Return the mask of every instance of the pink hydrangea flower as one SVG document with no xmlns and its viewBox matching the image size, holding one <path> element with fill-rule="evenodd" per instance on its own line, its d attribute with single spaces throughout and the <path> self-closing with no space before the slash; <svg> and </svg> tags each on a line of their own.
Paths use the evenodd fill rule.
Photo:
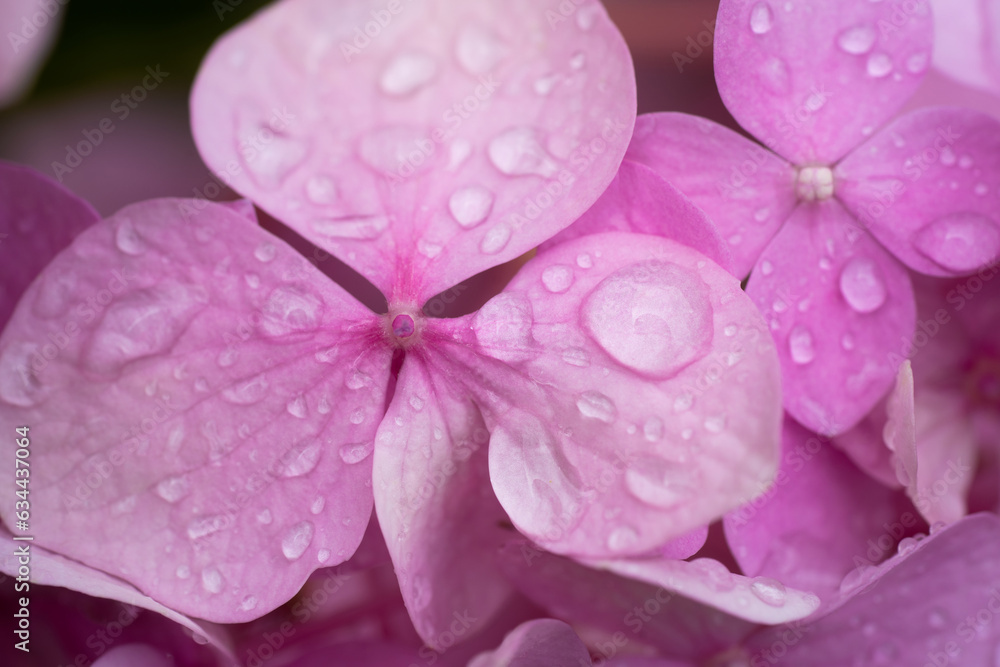
<svg viewBox="0 0 1000 667">
<path fill-rule="evenodd" d="M 772 150 L 766 149 L 715 123 L 681 114 L 655 114 L 640 118 L 628 157 L 653 168 L 705 210 L 732 247 L 739 275 L 751 274 L 746 291 L 768 317 L 782 360 L 785 405 L 790 414 L 813 431 L 837 435 L 856 425 L 891 387 L 898 365 L 888 359 L 913 333 L 915 314 L 912 287 L 904 266 L 933 276 L 962 276 L 994 260 L 1000 250 L 1000 123 L 982 114 L 958 109 L 925 109 L 902 116 L 879 130 L 918 87 L 930 63 L 933 19 L 926 1 L 782 3 L 759 0 L 724 0 L 720 6 L 715 52 L 717 81 L 723 100 L 740 124 Z"/>
<path fill-rule="evenodd" d="M 437 646 L 456 613 L 467 610 L 485 623 L 511 593 L 494 560 L 496 546 L 509 537 L 504 518 L 541 545 L 575 557 L 621 557 L 655 551 L 677 537 L 686 551 L 706 524 L 739 504 L 774 474 L 781 419 L 777 357 L 762 318 L 732 276 L 703 255 L 670 240 L 635 234 L 600 234 L 559 245 L 528 263 L 506 289 L 474 314 L 449 320 L 427 317 L 420 306 L 449 286 L 528 251 L 582 215 L 612 180 L 627 146 L 634 117 L 634 82 L 625 45 L 597 1 L 564 4 L 554 11 L 524 2 L 442 0 L 386 7 L 371 1 L 286 0 L 221 39 L 205 62 L 191 101 L 195 136 L 210 168 L 320 248 L 339 256 L 384 292 L 389 313 L 374 314 L 276 237 L 258 227 L 249 206 L 163 199 L 132 205 L 86 231 L 27 289 L 0 342 L 0 430 L 28 424 L 35 442 L 31 529 L 37 544 L 130 582 L 155 600 L 180 612 L 223 623 L 251 620 L 287 601 L 315 569 L 343 562 L 357 549 L 374 506 L 414 625 L 428 645 Z M 57 343 L 57 354 L 47 356 L 45 337 Z"/>
</svg>

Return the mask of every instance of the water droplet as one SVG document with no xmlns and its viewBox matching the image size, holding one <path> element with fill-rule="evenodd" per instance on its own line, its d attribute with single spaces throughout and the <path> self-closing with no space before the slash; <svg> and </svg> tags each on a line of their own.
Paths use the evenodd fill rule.
<svg viewBox="0 0 1000 667">
<path fill-rule="evenodd" d="M 541 279 L 543 284 L 547 290 L 553 293 L 562 293 L 568 290 L 572 285 L 574 281 L 574 275 L 573 270 L 570 266 L 562 264 L 557 264 L 546 268 L 543 272 Z"/>
<path fill-rule="evenodd" d="M 519 127 L 506 130 L 497 136 L 489 143 L 488 152 L 491 162 L 502 173 L 509 176 L 537 175 L 549 179 L 557 173 L 559 167 L 552 158 L 542 147 L 537 139 L 536 130 L 526 127 Z"/>
<path fill-rule="evenodd" d="M 250 611 L 256 608 L 258 604 L 257 599 L 253 596 L 247 596 L 243 598 L 240 604 L 240 611 Z"/>
<path fill-rule="evenodd" d="M 424 400 L 416 395 L 410 397 L 409 403 L 412 409 L 416 411 L 421 411 L 424 406 Z"/>
<path fill-rule="evenodd" d="M 512 235 L 511 228 L 506 224 L 502 223 L 493 227 L 484 235 L 480 245 L 480 249 L 484 254 L 491 255 L 501 252 L 507 245 Z"/>
<path fill-rule="evenodd" d="M 686 498 L 690 492 L 690 487 L 668 478 L 665 474 L 656 475 L 652 471 L 654 466 L 642 466 L 635 468 L 629 468 L 625 473 L 625 484 L 631 494 L 639 500 L 653 507 L 670 508 L 675 506 Z"/>
<path fill-rule="evenodd" d="M 894 644 L 886 642 L 873 647 L 870 659 L 872 665 L 894 665 L 898 664 L 896 660 L 898 656 L 898 650 Z"/>
<path fill-rule="evenodd" d="M 186 476 L 170 477 L 163 480 L 157 485 L 156 490 L 157 494 L 164 500 L 170 503 L 176 503 L 190 493 L 190 481 Z"/>
<path fill-rule="evenodd" d="M 637 542 L 639 537 L 635 529 L 628 526 L 622 526 L 617 528 L 609 535 L 608 542 L 608 548 L 613 551 L 618 552 L 626 551 L 634 546 Z"/>
<path fill-rule="evenodd" d="M 724 330 L 724 335 L 727 337 L 732 337 L 736 335 L 739 331 L 739 327 L 735 323 L 727 326 Z"/>
<path fill-rule="evenodd" d="M 813 337 L 810 331 L 800 325 L 793 328 L 788 339 L 790 355 L 795 363 L 802 365 L 812 362 L 815 358 L 816 354 Z"/>
<path fill-rule="evenodd" d="M 769 260 L 764 260 L 761 264 L 761 271 L 762 275 L 767 276 L 773 274 L 774 270 L 773 264 Z"/>
<path fill-rule="evenodd" d="M 767 577 L 757 577 L 752 580 L 750 587 L 751 592 L 760 600 L 771 606 L 780 607 L 784 605 L 786 600 L 786 590 L 784 585 L 778 581 Z"/>
<path fill-rule="evenodd" d="M 778 95 L 786 95 L 790 90 L 790 72 L 786 63 L 782 60 L 776 57 L 770 57 L 763 64 L 760 71 L 761 80 L 766 89 L 773 94 Z"/>
<path fill-rule="evenodd" d="M 613 422 L 617 416 L 617 410 L 613 401 L 602 393 L 592 390 L 584 392 L 577 397 L 576 402 L 577 407 L 581 414 L 585 417 L 597 420 L 609 424 Z"/>
<path fill-rule="evenodd" d="M 334 203 L 338 198 L 338 193 L 335 183 L 329 177 L 323 176 L 313 176 L 306 182 L 306 194 L 309 200 L 318 205 L 328 205 Z"/>
<path fill-rule="evenodd" d="M 300 558 L 312 542 L 314 531 L 314 527 L 312 523 L 308 521 L 303 521 L 291 527 L 282 538 L 281 547 L 283 555 L 290 561 L 294 561 Z"/>
<path fill-rule="evenodd" d="M 684 393 L 675 398 L 673 405 L 674 411 L 678 413 L 689 410 L 693 406 L 694 398 L 690 393 Z"/>
<path fill-rule="evenodd" d="M 230 523 L 230 518 L 222 514 L 196 518 L 188 524 L 187 530 L 187 534 L 190 539 L 194 540 L 209 536 L 222 530 L 229 527 Z"/>
<path fill-rule="evenodd" d="M 276 288 L 270 294 L 261 311 L 262 316 L 260 326 L 265 333 L 273 337 L 284 337 L 291 334 L 313 330 L 318 327 L 322 306 L 321 300 L 303 287 L 290 285 Z"/>
<path fill-rule="evenodd" d="M 255 248 L 254 255 L 257 260 L 263 263 L 268 263 L 274 260 L 277 254 L 277 249 L 272 243 L 264 243 Z"/>
<path fill-rule="evenodd" d="M 433 79 L 437 72 L 437 64 L 435 60 L 426 54 L 416 53 L 405 53 L 397 56 L 391 61 L 381 75 L 380 82 L 381 88 L 386 94 L 400 96 L 407 95 L 424 86 Z"/>
<path fill-rule="evenodd" d="M 331 552 L 327 549 L 320 549 L 317 555 L 317 559 L 319 563 L 326 563 L 331 557 Z"/>
<path fill-rule="evenodd" d="M 901 540 L 897 546 L 897 553 L 901 556 L 905 556 L 912 552 L 919 544 L 917 540 L 912 537 L 906 537 Z"/>
<path fill-rule="evenodd" d="M 654 270 L 641 263 L 620 269 L 603 280 L 590 294 L 583 305 L 583 322 L 591 337 L 614 359 L 623 365 L 639 372 L 660 377 L 672 376 L 706 354 L 714 333 L 714 319 L 707 286 L 696 271 L 666 262 L 659 262 Z"/>
<path fill-rule="evenodd" d="M 586 253 L 582 253 L 578 255 L 576 261 L 579 268 L 585 269 L 589 269 L 593 267 L 593 261 L 592 256 Z"/>
<path fill-rule="evenodd" d="M 356 368 L 348 373 L 345 380 L 345 386 L 351 390 L 359 390 L 369 385 L 372 379 L 366 373 Z"/>
<path fill-rule="evenodd" d="M 876 31 L 871 25 L 863 24 L 846 29 L 837 36 L 837 43 L 840 49 L 849 54 L 854 55 L 862 55 L 868 53 L 874 46 L 876 39 Z"/>
<path fill-rule="evenodd" d="M 572 366 L 581 367 L 588 367 L 590 364 L 589 356 L 586 351 L 576 348 L 566 349 L 562 354 L 562 358 L 564 362 Z"/>
<path fill-rule="evenodd" d="M 343 461 L 348 464 L 356 464 L 366 459 L 373 452 L 373 443 L 359 443 L 344 445 L 339 451 L 340 456 Z"/>
<path fill-rule="evenodd" d="M 288 413 L 297 418 L 302 419 L 306 418 L 308 413 L 306 401 L 303 395 L 299 395 L 288 402 L 286 406 Z"/>
<path fill-rule="evenodd" d="M 549 94 L 557 83 L 559 82 L 561 77 L 555 74 L 553 74 L 537 79 L 534 83 L 533 88 L 537 95 L 545 96 Z"/>
<path fill-rule="evenodd" d="M 708 418 L 704 421 L 704 427 L 708 432 L 717 434 L 722 432 L 725 428 L 726 422 L 726 416 L 717 416 Z"/>
<path fill-rule="evenodd" d="M 481 186 L 471 186 L 456 190 L 449 199 L 449 210 L 456 221 L 464 228 L 472 228 L 486 220 L 491 212 L 495 199 L 493 193 Z"/>
<path fill-rule="evenodd" d="M 315 515 L 320 514 L 323 510 L 325 506 L 325 498 L 321 497 L 317 497 L 313 502 L 310 507 L 310 512 Z"/>
<path fill-rule="evenodd" d="M 273 519 L 271 511 L 268 509 L 263 509 L 257 513 L 256 517 L 258 522 L 263 525 L 269 525 Z"/>
<path fill-rule="evenodd" d="M 957 272 L 969 272 L 996 260 L 1000 245 L 1000 231 L 991 219 L 977 213 L 961 212 L 939 218 L 916 232 L 913 238 L 913 243 L 921 253 L 944 268 Z"/>
<path fill-rule="evenodd" d="M 643 427 L 643 434 L 646 440 L 650 442 L 656 442 L 662 439 L 664 430 L 664 425 L 661 419 L 653 416 L 646 421 Z"/>
<path fill-rule="evenodd" d="M 770 217 L 770 212 L 768 208 L 762 208 L 757 210 L 754 214 L 754 218 L 756 222 L 761 223 L 766 222 Z"/>
<path fill-rule="evenodd" d="M 909 57 L 906 62 L 906 69 L 913 74 L 920 74 L 927 70 L 929 62 L 929 56 L 925 53 L 918 53 Z"/>
<path fill-rule="evenodd" d="M 887 296 L 887 288 L 881 276 L 881 270 L 872 259 L 865 257 L 854 257 L 846 264 L 841 272 L 839 284 L 842 295 L 852 309 L 860 313 L 871 313 L 878 309 L 885 303 Z"/>
<path fill-rule="evenodd" d="M 124 217 L 118 225 L 115 232 L 115 239 L 116 245 L 122 253 L 132 256 L 136 256 L 141 255 L 147 251 L 148 247 L 146 243 L 138 233 L 130 219 Z"/>
<path fill-rule="evenodd" d="M 574 70 L 578 70 L 582 69 L 585 65 L 586 61 L 586 55 L 582 52 L 578 52 L 573 55 L 569 62 L 570 68 Z"/>
<path fill-rule="evenodd" d="M 191 572 L 188 566 L 183 565 L 176 568 L 175 572 L 177 577 L 181 579 L 186 579 L 190 577 Z"/>
<path fill-rule="evenodd" d="M 238 405 L 250 405 L 261 401 L 267 394 L 269 383 L 266 375 L 262 374 L 249 380 L 230 387 L 223 390 L 222 395 L 223 399 L 231 403 Z"/>
<path fill-rule="evenodd" d="M 360 408 L 351 413 L 349 420 L 353 425 L 359 425 L 364 422 L 365 418 L 365 414 L 363 409 Z"/>
<path fill-rule="evenodd" d="M 305 475 L 315 469 L 321 456 L 321 448 L 319 443 L 313 442 L 309 444 L 301 444 L 290 449 L 278 460 L 276 468 L 278 474 L 285 478 L 293 478 Z"/>
<path fill-rule="evenodd" d="M 869 75 L 875 78 L 882 78 L 890 74 L 893 70 L 893 63 L 891 57 L 884 53 L 875 53 L 868 57 L 866 68 Z"/>
<path fill-rule="evenodd" d="M 750 15 L 750 27 L 753 33 L 759 35 L 766 34 L 772 29 L 774 17 L 772 9 L 767 2 L 758 2 L 752 9 Z"/>
<path fill-rule="evenodd" d="M 456 45 L 456 55 L 462 67 L 469 73 L 477 76 L 486 74 L 493 70 L 506 55 L 507 47 L 490 30 L 474 24 L 464 27 L 459 35 Z"/>
<path fill-rule="evenodd" d="M 383 215 L 363 215 L 332 218 L 319 218 L 312 221 L 311 226 L 316 233 L 331 239 L 344 239 L 369 241 L 378 239 L 390 226 L 390 219 Z"/>
<path fill-rule="evenodd" d="M 14 406 L 25 408 L 32 407 L 37 401 L 42 386 L 33 368 L 32 360 L 42 358 L 39 345 L 25 342 L 12 344 L 0 353 L 0 399 Z"/>
</svg>

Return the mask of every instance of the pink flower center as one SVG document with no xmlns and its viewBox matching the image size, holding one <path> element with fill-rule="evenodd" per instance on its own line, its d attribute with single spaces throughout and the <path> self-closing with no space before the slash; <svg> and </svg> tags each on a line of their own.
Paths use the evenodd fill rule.
<svg viewBox="0 0 1000 667">
<path fill-rule="evenodd" d="M 395 317 L 392 322 L 392 334 L 398 338 L 408 338 L 413 335 L 415 328 L 415 324 L 413 318 L 407 314 L 400 314 Z"/>
<path fill-rule="evenodd" d="M 805 201 L 823 201 L 832 198 L 834 194 L 834 178 L 832 170 L 826 166 L 818 166 L 814 165 L 801 167 L 798 172 L 797 179 L 797 193 L 800 200 Z"/>
<path fill-rule="evenodd" d="M 390 307 L 389 313 L 384 316 L 383 325 L 384 334 L 391 346 L 401 349 L 406 349 L 416 345 L 421 338 L 421 333 L 423 326 L 423 316 L 419 309 L 407 307 Z"/>
</svg>

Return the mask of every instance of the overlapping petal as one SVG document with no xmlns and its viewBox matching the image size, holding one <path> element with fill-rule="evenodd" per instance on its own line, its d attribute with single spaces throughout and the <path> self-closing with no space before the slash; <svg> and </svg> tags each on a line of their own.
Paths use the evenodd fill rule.
<svg viewBox="0 0 1000 667">
<path fill-rule="evenodd" d="M 1000 248 L 1000 121 L 983 113 L 957 108 L 938 107 L 915 111 L 902 117 L 850 154 L 835 170 L 839 196 L 846 206 L 890 252 L 914 270 L 936 276 L 952 276 L 968 274 L 996 261 Z"/>
<path fill-rule="evenodd" d="M 613 178 L 630 138 L 635 115 L 635 83 L 627 47 L 597 0 L 587 0 L 550 8 L 528 0 L 433 0 L 387 6 L 379 0 L 354 0 L 332 4 L 318 0 L 285 0 L 223 37 L 206 59 L 192 93 L 193 134 L 206 162 L 232 186 L 310 240 L 349 263 L 395 301 L 417 304 L 485 269 L 517 257 L 571 223 L 589 207 Z"/>
<path fill-rule="evenodd" d="M 857 226 L 836 199 L 812 206 L 800 207 L 764 252 L 748 283 L 747 292 L 770 322 L 782 364 L 785 408 L 796 420 L 817 433 L 835 435 L 848 431 L 864 417 L 891 387 L 914 330 L 915 308 L 912 286 L 904 268 Z"/>
<path fill-rule="evenodd" d="M 591 663 L 590 655 L 586 647 L 570 626 L 556 619 L 539 619 L 522 624 L 507 635 L 502 643 L 496 650 L 476 656 L 467 667 L 588 667 Z"/>
<path fill-rule="evenodd" d="M 148 595 L 182 613 L 225 623 L 252 619 L 291 598 L 312 570 L 348 559 L 361 540 L 372 507 L 370 453 L 388 379 L 390 351 L 379 343 L 381 321 L 288 247 L 230 208 L 208 204 L 197 211 L 185 200 L 159 200 L 129 207 L 83 233 L 31 286 L 0 340 L 0 426 L 11 434 L 16 426 L 29 426 L 32 444 L 32 530 L 37 544 L 131 582 Z M 13 505 L 1 511 L 5 524 L 14 526 Z M 14 477 L 0 484 L 13 497 Z M 356 411 L 372 416 L 355 423 Z"/>
<path fill-rule="evenodd" d="M 720 6 L 715 37 L 715 72 L 720 94 L 728 109 L 743 127 L 782 156 L 796 164 L 832 164 L 886 122 L 917 89 L 931 61 L 933 21 L 927 0 L 893 0 L 883 2 L 815 3 L 783 3 L 767 0 L 725 0 Z"/>
<path fill-rule="evenodd" d="M 749 273 L 763 249 L 797 205 L 794 168 L 788 162 L 735 132 L 706 119 L 679 113 L 655 113 L 638 116 L 633 138 L 626 159 L 647 165 L 674 186 L 706 213 L 728 245 L 733 256 L 736 275 L 743 278 Z"/>
<path fill-rule="evenodd" d="M 0 331 L 4 327 L 24 291 L 50 261 L 71 242 L 74 237 L 100 218 L 91 206 L 51 180 L 28 168 L 0 162 Z"/>
</svg>

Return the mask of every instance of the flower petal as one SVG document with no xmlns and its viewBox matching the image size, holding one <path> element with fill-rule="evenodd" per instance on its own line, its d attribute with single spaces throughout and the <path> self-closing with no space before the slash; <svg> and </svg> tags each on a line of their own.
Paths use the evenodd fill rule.
<svg viewBox="0 0 1000 667">
<path fill-rule="evenodd" d="M 933 63 L 935 67 L 957 80 L 965 84 L 1000 93 L 1000 48 L 996 43 L 996 36 L 1000 30 L 1000 9 L 995 2 L 988 0 L 929 0 L 934 10 L 935 38 Z"/>
<path fill-rule="evenodd" d="M 1000 519 L 993 515 L 981 514 L 969 517 L 925 539 L 904 555 L 898 555 L 873 570 L 868 581 L 847 597 L 842 604 L 810 622 L 800 625 L 794 635 L 796 642 L 786 640 L 789 627 L 779 627 L 762 631 L 747 642 L 747 648 L 763 652 L 778 644 L 788 650 L 774 664 L 801 667 L 815 667 L 848 664 L 863 655 L 868 664 L 922 665 L 931 664 L 988 665 L 994 660 L 996 643 L 1000 638 L 1000 624 L 976 619 L 977 612 L 992 619 L 1000 592 L 996 587 L 1000 574 L 1000 561 L 995 556 L 1000 548 Z"/>
<path fill-rule="evenodd" d="M 500 527 L 507 519 L 489 484 L 487 449 L 489 435 L 479 411 L 452 374 L 447 360 L 430 351 L 409 354 L 403 364 L 392 401 L 377 433 L 373 477 L 377 514 L 399 578 L 401 591 L 416 629 L 427 645 L 440 650 L 449 648 L 455 636 L 447 631 L 459 616 L 476 618 L 475 631 L 487 624 L 511 591 L 495 564 L 494 553 L 509 537 L 511 532 Z M 433 337 L 431 321 L 422 335 Z"/>
<path fill-rule="evenodd" d="M 0 107 L 10 104 L 23 94 L 37 74 L 57 37 L 62 18 L 62 8 L 60 4 L 40 5 L 34 0 L 4 0 L 0 5 L 0 26 L 3 26 L 8 47 L 0 50 Z"/>
<path fill-rule="evenodd" d="M 446 354 L 462 367 L 490 430 L 490 476 L 498 498 L 515 525 L 544 548 L 560 553 L 597 557 L 645 554 L 721 516 L 775 473 L 780 423 L 779 390 L 774 348 L 762 320 L 733 277 L 695 251 L 663 238 L 636 234 L 612 233 L 587 236 L 556 247 L 527 263 L 509 285 L 474 316 L 453 322 L 455 343 Z"/>
<path fill-rule="evenodd" d="M 524 623 L 508 634 L 500 646 L 494 651 L 478 655 L 468 663 L 468 667 L 586 667 L 592 664 L 587 648 L 569 625 L 554 619 L 539 619 Z"/>
<path fill-rule="evenodd" d="M 0 340 L 0 427 L 30 426 L 33 464 L 31 529 L 39 545 L 127 580 L 158 601 L 181 612 L 219 622 L 238 622 L 258 617 L 290 598 L 315 568 L 347 560 L 360 541 L 372 508 L 370 455 L 378 416 L 356 425 L 349 417 L 357 410 L 380 411 L 388 381 L 391 352 L 366 342 L 372 327 L 381 332 L 381 321 L 288 247 L 230 208 L 208 204 L 198 211 L 190 200 L 160 200 L 131 206 L 83 233 L 32 285 Z M 13 506 L 1 510 L 5 524 L 14 526 Z M 14 476 L 0 483 L 4 492 L 13 495 Z M 3 446 L 12 457 L 13 439 Z"/>
<path fill-rule="evenodd" d="M 589 234 L 616 231 L 626 231 L 663 236 L 698 251 L 730 272 L 734 272 L 732 252 L 706 214 L 679 191 L 647 166 L 630 160 L 624 160 L 615 179 L 597 202 L 577 221 L 541 246 L 538 250 L 543 251 L 554 245 Z"/>
<path fill-rule="evenodd" d="M 143 644 L 126 644 L 128 645 L 115 646 L 93 663 L 94 667 L 132 667 L 136 665 L 142 665 L 146 667 L 175 667 L 175 663 L 168 652 Z"/>
<path fill-rule="evenodd" d="M 626 159 L 647 165 L 679 190 L 708 215 L 730 247 L 735 264 L 735 274 L 742 278 L 749 273 L 766 245 L 797 205 L 794 168 L 783 159 L 726 127 L 698 117 L 679 113 L 654 113 L 639 116 Z"/>
<path fill-rule="evenodd" d="M 852 460 L 854 464 L 868 475 L 890 489 L 904 488 L 897 478 L 892 452 L 885 446 L 884 429 L 887 420 L 884 399 L 856 426 L 833 439 L 834 444 Z"/>
<path fill-rule="evenodd" d="M 207 57 L 192 93 L 192 114 L 195 139 L 206 162 L 236 189 L 322 248 L 343 259 L 395 301 L 419 303 L 477 273 L 517 257 L 570 224 L 589 207 L 612 180 L 630 138 L 635 114 L 635 80 L 626 45 L 597 0 L 581 0 L 561 10 L 547 9 L 530 0 L 431 0 L 388 7 L 380 0 L 354 0 L 332 4 L 321 0 L 284 0 L 224 37 Z"/>
<path fill-rule="evenodd" d="M 884 525 L 897 521 L 906 501 L 901 494 L 892 492 L 866 476 L 828 442 L 786 417 L 784 427 L 782 467 L 773 486 L 747 505 L 726 515 L 724 522 L 727 539 L 743 573 L 749 576 L 766 576 L 792 587 L 817 593 L 825 601 L 837 596 L 842 579 L 856 566 L 855 557 L 866 557 L 869 540 L 878 539 L 885 531 Z M 882 558 L 876 553 L 873 560 L 878 563 Z"/>
<path fill-rule="evenodd" d="M 1000 250 L 1000 121 L 978 111 L 940 107 L 915 111 L 900 118 L 851 154 L 837 168 L 835 174 L 839 196 L 846 206 L 897 258 L 916 271 L 937 276 L 966 275 L 996 261 Z"/>
<path fill-rule="evenodd" d="M 786 411 L 809 429 L 829 436 L 844 433 L 860 421 L 892 386 L 898 366 L 906 355 L 916 320 L 912 287 L 907 272 L 870 237 L 857 229 L 850 215 L 834 199 L 823 203 L 800 207 L 764 252 L 748 283 L 747 292 L 769 320 L 781 360 Z"/>
<path fill-rule="evenodd" d="M 48 263 L 71 242 L 74 237 L 100 218 L 90 205 L 50 179 L 28 168 L 0 162 L 0 331 L 4 327 L 24 291 Z"/>
<path fill-rule="evenodd" d="M 799 165 L 811 163 L 832 164 L 889 119 L 918 88 L 931 59 L 933 21 L 927 0 L 906 2 L 780 3 L 774 0 L 722 0 L 715 35 L 715 71 L 720 94 L 728 109 L 743 127 L 788 160 Z"/>
</svg>

